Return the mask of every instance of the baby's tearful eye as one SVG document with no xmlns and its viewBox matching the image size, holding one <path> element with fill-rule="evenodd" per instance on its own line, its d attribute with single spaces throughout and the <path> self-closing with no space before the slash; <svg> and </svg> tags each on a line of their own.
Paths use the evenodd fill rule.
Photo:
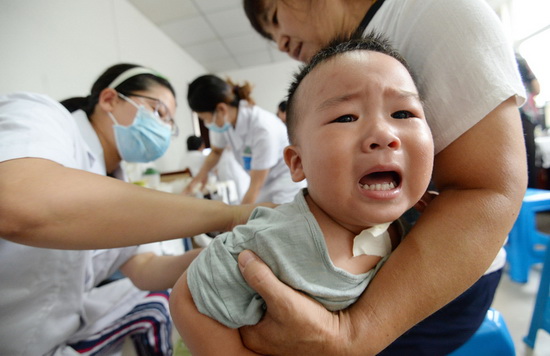
<svg viewBox="0 0 550 356">
<path fill-rule="evenodd" d="M 357 120 L 357 118 L 351 115 L 344 115 L 334 120 L 334 122 L 345 123 L 353 122 Z"/>
<path fill-rule="evenodd" d="M 400 119 L 405 119 L 410 118 L 415 116 L 410 112 L 408 111 L 398 111 L 390 115 L 393 117 L 391 118 Z"/>
</svg>

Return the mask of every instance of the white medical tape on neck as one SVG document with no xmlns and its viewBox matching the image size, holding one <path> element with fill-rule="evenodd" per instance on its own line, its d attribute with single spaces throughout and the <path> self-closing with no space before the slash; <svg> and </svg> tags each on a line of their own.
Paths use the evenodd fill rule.
<svg viewBox="0 0 550 356">
<path fill-rule="evenodd" d="M 392 223 L 383 223 L 364 230 L 354 238 L 353 245 L 353 256 L 355 257 L 363 254 L 384 257 L 390 254 L 392 249 L 391 239 L 387 230 Z"/>
</svg>

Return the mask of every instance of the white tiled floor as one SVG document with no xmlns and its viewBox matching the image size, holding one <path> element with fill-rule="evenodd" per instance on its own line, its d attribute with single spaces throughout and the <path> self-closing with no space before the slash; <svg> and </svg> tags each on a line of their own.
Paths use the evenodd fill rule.
<svg viewBox="0 0 550 356">
<path fill-rule="evenodd" d="M 531 271 L 527 284 L 521 284 L 513 282 L 507 274 L 503 274 L 492 307 L 501 312 L 504 318 L 510 332 L 515 345 L 517 356 L 550 356 L 550 334 L 543 330 L 539 330 L 534 349 L 530 350 L 523 341 L 523 337 L 527 335 L 533 311 L 535 299 L 538 289 L 541 274 L 541 270 L 540 266 L 535 266 Z"/>
<path fill-rule="evenodd" d="M 512 281 L 506 272 L 503 276 L 500 283 L 493 303 L 493 307 L 501 312 L 506 322 L 512 336 L 515 345 L 517 356 L 550 356 L 550 334 L 543 330 L 539 330 L 536 341 L 534 350 L 529 349 L 523 341 L 523 337 L 527 335 L 533 312 L 534 305 L 540 281 L 542 264 L 535 266 L 531 269 L 527 283 L 523 284 L 516 283 Z M 539 230 L 550 234 L 550 213 L 541 213 L 537 215 L 537 225 Z"/>
</svg>

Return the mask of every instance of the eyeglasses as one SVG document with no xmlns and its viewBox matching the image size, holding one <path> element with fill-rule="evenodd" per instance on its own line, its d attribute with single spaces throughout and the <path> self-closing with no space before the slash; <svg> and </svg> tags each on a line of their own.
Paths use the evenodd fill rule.
<svg viewBox="0 0 550 356">
<path fill-rule="evenodd" d="M 131 97 L 135 97 L 143 99 L 148 102 L 149 106 L 153 108 L 153 113 L 160 119 L 171 126 L 173 136 L 178 136 L 179 132 L 179 129 L 175 121 L 170 114 L 170 112 L 166 104 L 165 104 L 159 99 L 151 97 L 138 94 L 129 93 L 125 96 Z M 119 93 L 123 95 L 125 94 Z"/>
</svg>

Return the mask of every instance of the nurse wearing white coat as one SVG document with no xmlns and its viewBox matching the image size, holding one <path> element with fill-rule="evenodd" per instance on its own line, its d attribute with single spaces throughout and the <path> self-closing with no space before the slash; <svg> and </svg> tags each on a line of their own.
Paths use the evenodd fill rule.
<svg viewBox="0 0 550 356">
<path fill-rule="evenodd" d="M 179 256 L 157 256 L 151 253 L 139 253 L 136 247 L 102 250 L 77 250 L 119 247 L 195 235 L 202 232 L 225 230 L 244 220 L 240 212 L 248 216 L 252 207 L 231 207 L 221 203 L 160 192 L 140 187 L 104 176 L 109 175 L 119 177 L 121 160 L 132 162 L 147 162 L 159 158 L 169 147 L 176 103 L 173 89 L 169 82 L 151 69 L 121 63 L 110 68 L 96 80 L 88 97 L 65 100 L 63 105 L 41 94 L 19 93 L 0 96 L 0 251 L 0 355 L 74 355 L 75 351 L 92 352 L 109 349 L 120 342 L 125 333 L 140 330 L 140 325 L 117 322 L 129 316 L 133 317 L 134 295 L 142 300 L 147 293 L 140 293 L 128 285 L 123 288 L 111 288 L 114 283 L 98 288 L 99 283 L 119 268 L 139 288 L 145 290 L 162 290 L 170 288 L 196 255 L 196 249 Z M 170 355 L 170 324 L 165 296 L 164 324 L 150 328 L 149 346 L 163 355 Z M 161 316 L 161 298 L 155 294 L 153 320 Z"/>
<path fill-rule="evenodd" d="M 217 164 L 225 147 L 230 147 L 236 159 L 250 176 L 250 185 L 242 201 L 243 204 L 258 202 L 273 202 L 278 204 L 291 201 L 299 190 L 306 185 L 305 182 L 296 183 L 292 181 L 289 170 L 283 159 L 283 150 L 289 144 L 285 125 L 274 114 L 255 105 L 250 95 L 250 86 L 247 82 L 242 86 L 235 85 L 230 81 L 225 81 L 214 75 L 204 75 L 196 79 L 189 85 L 188 102 L 192 110 L 197 113 L 199 117 L 210 131 L 211 151 L 200 171 L 187 187 L 185 192 L 190 193 L 205 183 L 209 172 Z"/>
</svg>

